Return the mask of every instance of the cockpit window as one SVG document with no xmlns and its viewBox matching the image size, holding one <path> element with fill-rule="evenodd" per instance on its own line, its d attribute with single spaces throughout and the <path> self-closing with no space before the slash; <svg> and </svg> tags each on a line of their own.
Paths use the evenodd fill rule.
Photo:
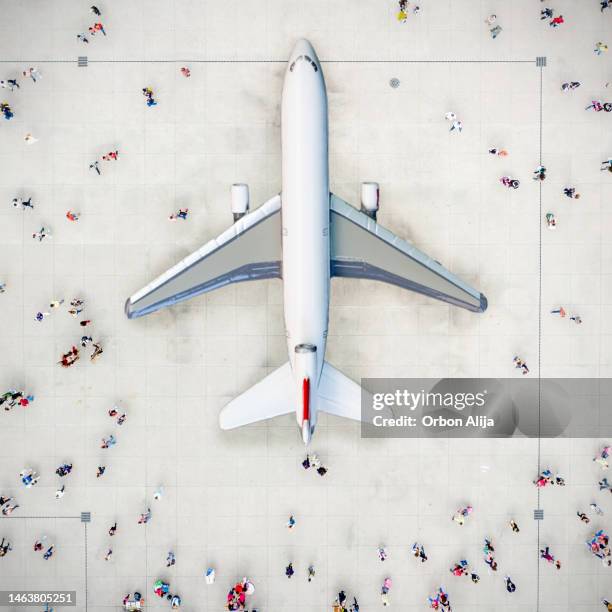
<svg viewBox="0 0 612 612">
<path fill-rule="evenodd" d="M 307 61 L 313 68 L 315 72 L 319 72 L 316 64 L 309 56 L 305 55 L 301 55 L 296 58 L 291 64 L 289 68 L 291 72 L 293 72 L 296 64 L 301 61 Z"/>
</svg>

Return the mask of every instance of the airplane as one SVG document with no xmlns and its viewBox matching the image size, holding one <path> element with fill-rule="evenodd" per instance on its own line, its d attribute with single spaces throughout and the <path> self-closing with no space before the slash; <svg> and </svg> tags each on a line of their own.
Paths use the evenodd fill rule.
<svg viewBox="0 0 612 612">
<path fill-rule="evenodd" d="M 287 65 L 283 86 L 281 111 L 282 191 L 251 212 L 247 184 L 233 184 L 230 191 L 234 224 L 126 300 L 125 311 L 128 318 L 140 317 L 232 283 L 269 279 L 282 279 L 288 361 L 226 405 L 219 414 L 220 428 L 230 429 L 294 412 L 303 442 L 308 446 L 314 433 L 319 411 L 361 421 L 361 386 L 325 361 L 329 313 L 330 278 L 337 277 L 373 280 L 392 284 L 476 312 L 484 312 L 487 307 L 486 297 L 411 244 L 376 222 L 379 205 L 379 185 L 365 181 L 361 187 L 361 208 L 357 209 L 331 192 L 329 186 L 327 93 L 321 64 L 310 41 L 301 38 L 295 45 Z"/>
</svg>

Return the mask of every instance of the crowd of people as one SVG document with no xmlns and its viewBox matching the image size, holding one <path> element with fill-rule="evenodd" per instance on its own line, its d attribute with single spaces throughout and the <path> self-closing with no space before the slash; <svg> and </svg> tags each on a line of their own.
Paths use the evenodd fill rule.
<svg viewBox="0 0 612 612">
<path fill-rule="evenodd" d="M 102 342 L 80 329 L 69 344 L 70 348 L 62 354 L 58 363 L 63 368 L 72 368 L 90 346 L 89 360 L 94 363 L 104 352 Z M 104 476 L 110 463 L 107 452 L 118 443 L 117 429 L 126 421 L 127 413 L 116 404 L 107 411 L 115 429 L 101 438 L 100 448 L 106 455 L 102 464 L 97 466 L 96 479 Z M 225 607 L 231 611 L 247 610 L 248 601 L 255 591 L 254 583 L 245 577 L 231 587 L 227 595 Z M 585 541 L 589 552 L 607 567 L 612 566 L 612 558 L 608 534 L 599 528 Z M 28 65 L 19 76 L 13 75 L 0 81 L 0 87 L 11 94 L 20 95 L 22 77 L 36 84 L 44 77 L 38 68 Z M 0 396 L 0 404 L 7 412 L 17 407 L 28 408 L 34 400 L 34 394 L 11 388 Z M 102 12 L 96 5 L 89 7 L 96 21 L 76 35 L 77 40 L 87 46 L 93 38 L 108 35 L 101 20 Z M 169 602 L 171 609 L 178 609 L 182 603 L 181 597 L 170 589 L 170 582 L 160 577 L 153 584 L 153 594 Z M 89 163 L 89 169 L 99 176 L 120 158 L 119 148 L 114 148 Z M 351 598 L 341 589 L 331 604 L 333 612 L 359 612 L 360 608 L 356 595 Z M 444 586 L 439 586 L 426 602 L 430 609 L 452 612 L 450 597 Z M 452 577 L 469 577 L 476 585 L 482 578 L 464 557 L 449 567 Z M 533 482 L 538 489 L 565 486 L 565 478 L 544 468 Z M 59 482 L 54 496 L 60 500 L 65 493 L 67 477 L 73 472 L 73 463 L 68 458 L 54 470 Z M 85 301 L 75 297 L 69 303 L 68 313 L 83 328 L 93 323 L 84 316 Z M 566 23 L 566 18 L 553 7 L 541 6 L 540 19 L 554 29 Z M 57 544 L 48 542 L 48 535 L 42 535 L 34 541 L 33 552 L 42 554 L 44 561 L 52 560 Z M 499 572 L 492 538 L 484 537 L 483 560 L 491 573 Z M 397 20 L 403 23 L 408 22 L 409 15 L 418 15 L 422 7 L 406 0 L 398 0 Z M 322 478 L 328 471 L 316 453 L 310 451 L 301 465 L 306 470 L 312 469 Z M 30 489 L 39 483 L 40 475 L 34 467 L 25 467 L 19 474 L 19 480 L 25 489 Z M 42 325 L 56 310 L 62 310 L 64 299 L 53 299 L 47 309 L 37 310 L 34 319 Z M 145 600 L 140 592 L 126 594 L 121 603 L 125 610 L 142 610 Z M 3 517 L 9 517 L 21 506 L 14 497 L 0 495 L 0 508 Z M 464 124 L 454 111 L 448 111 L 444 117 L 454 138 L 463 132 Z M 578 509 L 576 514 L 581 523 L 589 524 L 605 513 L 596 502 L 592 502 L 589 507 L 593 517 Z M 392 578 L 385 575 L 380 588 L 380 597 L 383 608 L 391 605 Z M 470 504 L 459 507 L 451 519 L 459 526 L 463 526 L 475 510 Z M 31 196 L 23 194 L 12 198 L 12 206 L 23 211 L 35 211 Z M 484 20 L 491 37 L 495 40 L 503 30 L 496 14 L 490 14 Z M 549 313 L 577 324 L 582 324 L 582 317 L 558 305 Z M 584 109 L 588 111 L 608 113 L 612 111 L 612 102 L 595 98 Z M 608 470 L 611 447 L 607 444 L 592 460 L 604 470 Z M 552 554 L 550 546 L 540 548 L 540 559 L 561 570 L 561 561 Z M 521 181 L 508 172 L 499 178 L 500 184 L 511 190 L 520 189 Z M 423 543 L 415 542 L 410 552 L 421 564 L 429 561 Z M 32 232 L 32 238 L 40 242 L 53 237 L 48 225 L 41 225 L 39 230 Z M 141 88 L 147 108 L 158 105 L 153 89 L 148 86 Z M 16 116 L 11 102 L 1 101 L 0 112 L 7 122 Z M 575 202 L 582 197 L 575 186 L 566 184 L 562 194 Z M 547 179 L 547 168 L 540 163 L 533 172 L 532 179 L 540 183 Z M 135 522 L 145 526 L 154 517 L 149 503 Z M 488 148 L 489 155 L 505 160 L 509 157 L 509 150 L 498 146 Z M 548 229 L 557 229 L 557 215 L 549 210 L 542 221 Z M 569 81 L 561 84 L 561 92 L 567 93 L 581 88 L 581 81 Z M 169 220 L 187 220 L 190 208 L 180 208 L 169 216 Z M 2 536 L 0 544 L 0 557 L 6 557 L 13 549 L 7 538 Z M 514 356 L 514 366 L 524 375 L 530 373 L 524 358 Z M 596 41 L 593 51 L 597 57 L 609 51 L 606 42 Z M 612 492 L 612 484 L 605 477 L 598 481 L 599 492 Z M 507 573 L 504 579 L 506 591 L 513 594 L 518 587 Z M 291 514 L 286 524 L 288 531 L 300 530 L 296 516 Z M 76 223 L 81 217 L 80 212 L 70 209 L 64 215 L 69 222 Z M 383 544 L 377 548 L 378 560 L 383 563 L 387 561 L 389 552 Z M 203 576 L 207 584 L 214 584 L 216 571 L 209 566 Z M 102 557 L 106 562 L 113 562 L 113 550 L 110 539 Z M 612 156 L 601 162 L 600 171 L 612 173 Z M 178 560 L 172 550 L 166 555 L 166 569 L 174 566 Z M 308 564 L 305 577 L 311 583 L 316 575 L 314 564 Z M 291 580 L 295 573 L 292 561 L 285 568 L 285 576 Z M 601 13 L 612 6 L 611 0 L 599 0 Z M 153 503 L 163 498 L 163 488 L 159 486 L 153 495 Z M 108 538 L 116 538 L 118 522 L 108 528 Z M 36 143 L 38 139 L 28 132 L 23 139 L 29 145 Z M 520 534 L 518 525 L 514 519 L 508 523 L 513 534 Z M 179 73 L 188 79 L 192 70 L 182 65 Z M 612 604 L 603 599 L 602 604 L 612 611 Z M 6 292 L 6 283 L 0 283 L 0 293 Z"/>
</svg>

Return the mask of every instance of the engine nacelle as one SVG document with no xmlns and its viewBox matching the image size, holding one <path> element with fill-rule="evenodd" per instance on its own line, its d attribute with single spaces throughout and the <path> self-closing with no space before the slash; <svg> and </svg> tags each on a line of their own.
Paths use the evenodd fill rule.
<svg viewBox="0 0 612 612">
<path fill-rule="evenodd" d="M 238 183 L 231 186 L 231 209 L 235 223 L 249 212 L 249 188 L 247 184 Z"/>
<path fill-rule="evenodd" d="M 379 207 L 379 184 L 375 182 L 363 182 L 361 186 L 361 211 L 366 214 L 374 220 L 376 220 Z"/>
</svg>

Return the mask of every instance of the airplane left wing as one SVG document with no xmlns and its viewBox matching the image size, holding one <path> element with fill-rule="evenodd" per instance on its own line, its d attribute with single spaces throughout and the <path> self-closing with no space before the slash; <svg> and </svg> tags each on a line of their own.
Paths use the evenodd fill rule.
<svg viewBox="0 0 612 612">
<path fill-rule="evenodd" d="M 487 307 L 486 297 L 446 269 L 441 264 L 379 224 L 368 216 L 331 193 L 330 207 L 331 211 L 330 236 L 331 262 L 331 276 L 377 280 L 396 285 L 475 312 L 484 312 Z"/>
<path fill-rule="evenodd" d="M 281 277 L 281 238 L 280 217 L 281 197 L 277 195 L 252 212 L 241 218 L 224 232 L 181 261 L 128 299 L 125 305 L 125 311 L 128 318 L 136 318 L 231 283 Z"/>
</svg>

